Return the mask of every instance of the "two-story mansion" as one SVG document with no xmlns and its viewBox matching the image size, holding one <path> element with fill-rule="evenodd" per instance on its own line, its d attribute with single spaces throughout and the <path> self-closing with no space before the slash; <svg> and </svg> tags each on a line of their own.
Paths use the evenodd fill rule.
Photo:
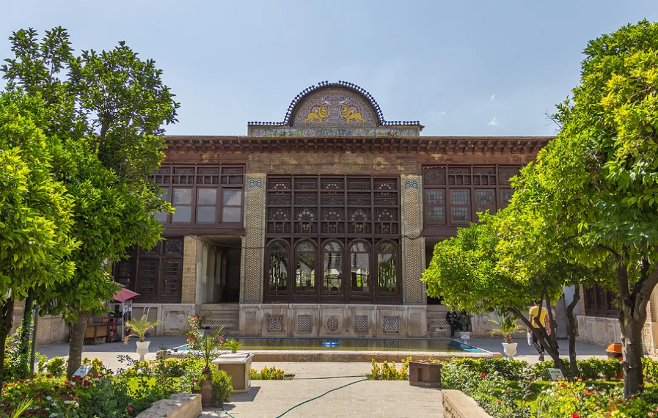
<svg viewBox="0 0 658 418">
<path fill-rule="evenodd" d="M 164 227 L 164 240 L 153 249 L 138 248 L 115 268 L 115 280 L 140 294 L 135 305 L 136 316 L 145 311 L 164 323 L 157 332 L 171 335 L 187 329 L 187 314 L 206 314 L 209 323 L 246 336 L 420 337 L 445 333 L 445 308 L 428 299 L 420 278 L 436 242 L 456 233 L 457 228 L 477 219 L 476 212 L 504 208 L 513 194 L 508 181 L 522 165 L 532 160 L 550 137 L 421 137 L 422 125 L 417 121 L 387 121 L 372 95 L 354 84 L 322 82 L 304 90 L 294 98 L 281 122 L 249 122 L 247 136 L 166 136 L 168 148 L 163 165 L 152 177 L 162 188 L 162 196 L 175 207 L 175 214 L 157 214 Z"/>
</svg>

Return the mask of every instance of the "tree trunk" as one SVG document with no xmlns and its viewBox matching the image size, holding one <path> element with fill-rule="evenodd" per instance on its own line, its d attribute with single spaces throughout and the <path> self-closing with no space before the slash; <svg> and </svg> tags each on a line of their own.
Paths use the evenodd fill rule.
<svg viewBox="0 0 658 418">
<path fill-rule="evenodd" d="M 556 346 L 552 345 L 549 341 L 549 338 L 544 327 L 542 326 L 538 328 L 534 327 L 528 319 L 516 308 L 509 308 L 510 311 L 516 314 L 519 319 L 531 330 L 539 342 L 542 345 L 553 360 L 555 364 L 561 371 L 564 377 L 569 376 L 566 370 L 566 367 L 563 360 L 559 356 L 559 352 Z"/>
<path fill-rule="evenodd" d="M 622 350 L 624 357 L 623 365 L 624 373 L 624 396 L 626 399 L 644 389 L 642 362 L 643 353 L 642 342 L 642 329 L 646 318 L 640 321 L 633 319 L 628 322 L 626 327 L 622 327 Z"/>
<path fill-rule="evenodd" d="M 0 323 L 0 393 L 1 395 L 3 384 L 4 367 L 5 351 L 5 343 L 13 324 L 13 320 L 14 300 L 10 298 L 8 301 L 1 305 L 2 319 Z"/>
<path fill-rule="evenodd" d="M 34 299 L 33 292 L 31 291 L 25 301 L 24 314 L 23 314 L 21 334 L 20 337 L 20 347 L 21 354 L 26 355 L 29 353 L 30 331 L 32 327 L 32 307 Z"/>
<path fill-rule="evenodd" d="M 574 310 L 580 298 L 580 285 L 576 285 L 573 299 L 567 307 L 567 312 L 566 312 L 568 323 L 569 350 L 570 372 L 572 380 L 580 376 L 578 369 L 577 362 L 576 346 L 577 324 L 574 314 Z"/>
<path fill-rule="evenodd" d="M 81 365 L 82 353 L 84 341 L 84 337 L 87 325 L 91 316 L 89 311 L 79 311 L 78 320 L 71 324 L 71 335 L 69 343 L 69 352 L 67 374 L 69 380 L 72 376 Z"/>
</svg>

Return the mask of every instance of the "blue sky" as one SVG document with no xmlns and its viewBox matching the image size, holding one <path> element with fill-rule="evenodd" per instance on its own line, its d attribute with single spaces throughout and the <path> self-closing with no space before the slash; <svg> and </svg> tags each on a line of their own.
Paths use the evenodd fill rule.
<svg viewBox="0 0 658 418">
<path fill-rule="evenodd" d="M 168 134 L 213 135 L 245 135 L 248 121 L 281 121 L 292 98 L 305 88 L 320 81 L 350 81 L 368 90 L 379 103 L 387 120 L 419 120 L 426 127 L 422 135 L 553 135 L 556 127 L 544 115 L 567 96 L 578 81 L 583 49 L 589 40 L 641 19 L 658 20 L 658 0 L 562 0 L 546 1 L 494 0 L 410 1 L 314 1 L 181 1 L 114 0 L 106 1 L 21 0 L 4 4 L 0 16 L 0 58 L 11 54 L 8 38 L 16 29 L 32 27 L 41 32 L 59 25 L 68 29 L 75 49 L 110 49 L 123 39 L 144 58 L 153 58 L 164 72 L 164 80 L 181 102 L 178 124 L 168 127 Z"/>
</svg>

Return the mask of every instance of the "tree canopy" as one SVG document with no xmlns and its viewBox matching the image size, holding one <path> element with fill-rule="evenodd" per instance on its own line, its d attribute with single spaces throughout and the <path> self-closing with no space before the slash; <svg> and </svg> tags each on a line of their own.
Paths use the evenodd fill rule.
<svg viewBox="0 0 658 418">
<path fill-rule="evenodd" d="M 44 134 L 38 126 L 49 116 L 43 102 L 38 95 L 28 96 L 19 91 L 0 94 L 0 304 L 2 308 L 2 320 L 0 324 L 1 352 L 4 357 L 4 341 L 12 326 L 14 301 L 23 299 L 32 289 L 39 288 L 52 290 L 60 283 L 68 283 L 73 273 L 74 264 L 70 259 L 71 252 L 77 249 L 77 242 L 71 235 L 72 224 L 72 201 L 63 184 L 51 176 L 54 144 Z M 5 364 L 0 362 L 0 378 Z"/>
<path fill-rule="evenodd" d="M 72 278 L 66 285 L 41 288 L 35 297 L 49 313 L 62 315 L 73 327 L 69 357 L 69 375 L 75 371 L 80 361 L 84 328 L 90 315 L 100 313 L 119 287 L 113 283 L 109 267 L 111 263 L 125 256 L 126 249 L 134 245 L 150 248 L 161 239 L 162 227 L 152 213 L 172 211 L 170 205 L 158 197 L 162 191 L 147 177 L 158 167 L 164 155 L 163 125 L 176 122 L 176 111 L 179 106 L 170 90 L 161 80 L 162 71 L 156 68 L 153 60 L 142 61 L 123 41 L 113 50 L 98 53 L 91 50 L 75 55 L 66 30 L 59 27 L 47 32 L 41 41 L 33 29 L 16 31 L 10 38 L 15 57 L 6 61 L 2 68 L 9 90 L 23 89 L 31 95 L 41 95 L 52 110 L 50 118 L 42 120 L 42 130 L 57 142 L 51 172 L 66 188 L 66 195 L 75 203 L 72 209 L 74 222 L 69 231 L 70 238 L 81 242 L 68 258 L 76 266 Z M 47 302 L 57 299 L 56 306 Z"/>
</svg>

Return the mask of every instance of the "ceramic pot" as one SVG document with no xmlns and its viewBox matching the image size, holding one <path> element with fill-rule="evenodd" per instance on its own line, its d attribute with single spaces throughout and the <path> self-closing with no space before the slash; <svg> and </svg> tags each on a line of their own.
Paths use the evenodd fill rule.
<svg viewBox="0 0 658 418">
<path fill-rule="evenodd" d="M 507 356 L 511 358 L 516 355 L 517 351 L 517 344 L 519 343 L 502 343 L 502 344 L 504 348 L 504 352 Z"/>
<path fill-rule="evenodd" d="M 470 340 L 472 332 L 467 332 L 463 331 L 461 332 L 460 333 L 460 338 L 465 341 L 466 341 Z"/>
<path fill-rule="evenodd" d="M 140 361 L 144 361 L 144 357 L 146 353 L 147 354 L 149 349 L 150 341 L 144 341 L 142 342 L 138 341 L 137 344 L 136 342 L 137 346 L 136 352 L 140 357 Z"/>
<path fill-rule="evenodd" d="M 202 401 L 202 407 L 213 407 L 214 405 L 212 394 L 212 383 L 210 379 L 206 378 L 202 383 L 201 389 Z"/>
</svg>

